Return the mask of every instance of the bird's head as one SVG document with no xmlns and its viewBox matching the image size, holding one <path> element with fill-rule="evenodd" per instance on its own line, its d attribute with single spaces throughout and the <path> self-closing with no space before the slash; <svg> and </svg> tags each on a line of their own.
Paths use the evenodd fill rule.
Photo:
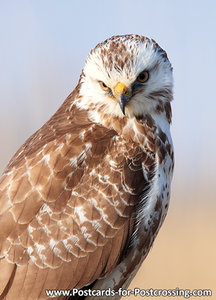
<svg viewBox="0 0 216 300">
<path fill-rule="evenodd" d="M 164 107 L 172 100 L 172 91 L 173 83 L 172 68 L 165 51 L 153 40 L 137 35 L 126 35 L 122 36 L 115 36 L 97 45 L 90 53 L 87 59 L 81 78 L 81 86 L 80 93 L 81 99 L 80 106 L 87 109 L 105 113 L 122 118 L 127 117 L 141 116 L 147 113 L 162 113 L 166 116 Z"/>
</svg>

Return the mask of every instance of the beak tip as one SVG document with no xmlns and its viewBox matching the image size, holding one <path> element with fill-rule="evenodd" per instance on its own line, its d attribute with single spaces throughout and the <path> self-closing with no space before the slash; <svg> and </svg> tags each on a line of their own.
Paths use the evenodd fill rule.
<svg viewBox="0 0 216 300">
<path fill-rule="evenodd" d="M 128 97 L 124 95 L 121 95 L 119 102 L 120 107 L 123 114 L 125 117 L 125 108 L 128 101 Z"/>
<path fill-rule="evenodd" d="M 120 102 L 120 107 L 123 114 L 124 116 L 125 114 L 125 105 L 121 105 L 121 104 Z"/>
</svg>

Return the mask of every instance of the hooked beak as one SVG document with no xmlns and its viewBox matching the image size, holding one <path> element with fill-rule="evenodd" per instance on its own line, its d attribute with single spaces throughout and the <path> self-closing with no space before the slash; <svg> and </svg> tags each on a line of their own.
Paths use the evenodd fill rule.
<svg viewBox="0 0 216 300">
<path fill-rule="evenodd" d="M 125 108 L 129 100 L 129 96 L 128 96 L 124 94 L 120 94 L 119 97 L 119 104 L 123 114 L 125 115 Z"/>
<path fill-rule="evenodd" d="M 131 96 L 131 92 L 129 90 L 126 86 L 126 85 L 120 82 L 119 81 L 115 87 L 114 86 L 115 97 L 119 102 L 119 104 L 123 114 L 125 115 L 125 108 L 127 104 L 130 99 Z"/>
</svg>

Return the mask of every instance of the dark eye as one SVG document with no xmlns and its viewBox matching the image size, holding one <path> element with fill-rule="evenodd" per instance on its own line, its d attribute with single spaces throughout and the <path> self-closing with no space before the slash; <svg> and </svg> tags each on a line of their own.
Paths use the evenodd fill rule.
<svg viewBox="0 0 216 300">
<path fill-rule="evenodd" d="M 99 81 L 99 83 L 101 87 L 104 91 L 109 91 L 109 87 L 104 83 L 105 82 Z"/>
<path fill-rule="evenodd" d="M 137 80 L 138 81 L 142 83 L 146 82 L 149 78 L 149 74 L 148 71 L 144 71 L 142 72 L 138 75 Z"/>
</svg>

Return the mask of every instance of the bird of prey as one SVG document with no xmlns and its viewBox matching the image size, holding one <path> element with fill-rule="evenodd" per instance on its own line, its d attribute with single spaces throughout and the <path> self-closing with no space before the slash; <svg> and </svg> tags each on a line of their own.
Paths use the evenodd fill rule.
<svg viewBox="0 0 216 300">
<path fill-rule="evenodd" d="M 114 36 L 97 45 L 88 56 L 77 86 L 51 118 L 23 144 L 9 162 L 0 180 L 0 299 L 20 299 L 25 300 L 48 299 L 47 290 L 91 289 L 100 291 L 110 289 L 117 292 L 112 299 L 119 299 L 118 288 L 127 288 L 149 251 L 167 213 L 174 162 L 172 141 L 170 133 L 173 81 L 172 68 L 165 51 L 152 39 L 140 35 L 131 34 L 119 36 Z M 58 299 L 66 299 L 62 293 Z M 86 299 L 93 297 L 89 294 Z"/>
</svg>

